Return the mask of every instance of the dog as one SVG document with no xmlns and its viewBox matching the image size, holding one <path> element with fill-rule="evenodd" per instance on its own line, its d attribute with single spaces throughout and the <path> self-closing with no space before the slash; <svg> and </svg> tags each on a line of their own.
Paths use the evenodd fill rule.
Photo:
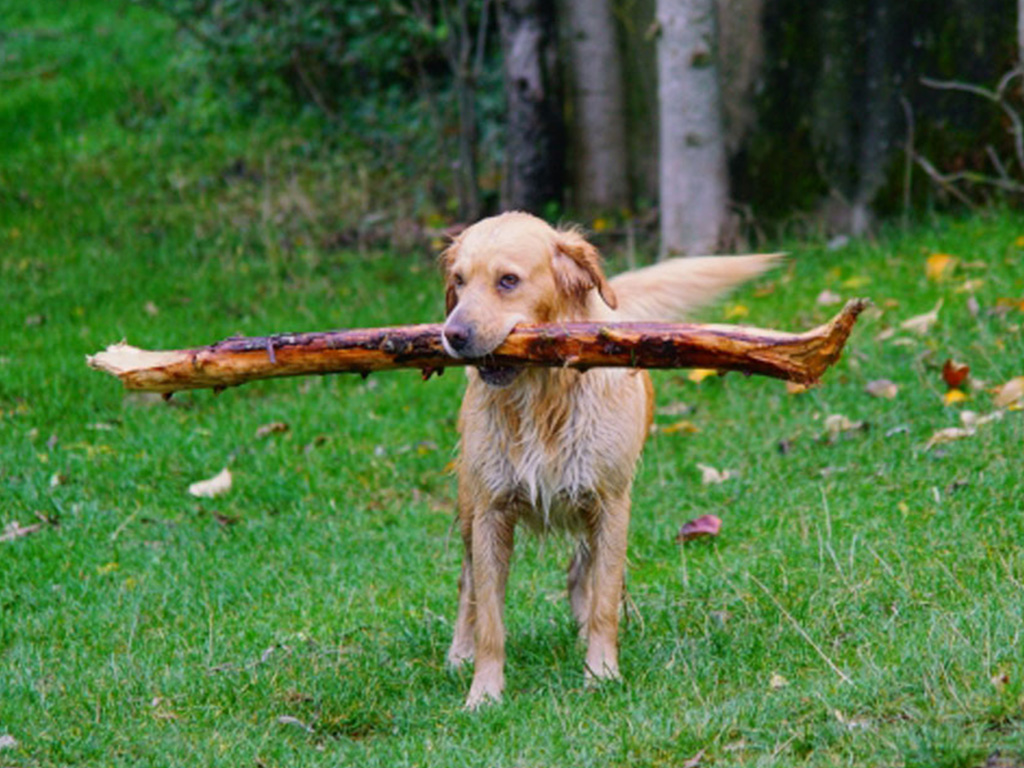
<svg viewBox="0 0 1024 768">
<path fill-rule="evenodd" d="M 568 598 L 586 648 L 584 675 L 588 683 L 619 676 L 618 630 L 634 472 L 653 418 L 653 386 L 645 370 L 601 368 L 586 370 L 488 366 L 486 356 L 499 346 L 517 324 L 569 321 L 672 321 L 772 267 L 778 255 L 677 258 L 606 279 L 598 252 L 575 227 L 556 229 L 528 213 L 510 212 L 482 220 L 460 233 L 441 255 L 447 313 L 441 340 L 448 355 L 480 362 L 466 369 L 468 381 L 459 416 L 458 519 L 464 546 L 454 635 L 446 658 L 451 667 L 475 664 L 466 706 L 471 709 L 501 697 L 504 688 L 505 636 L 503 612 L 515 527 L 519 523 L 538 532 L 564 530 L 579 540 L 568 570 Z"/>
</svg>

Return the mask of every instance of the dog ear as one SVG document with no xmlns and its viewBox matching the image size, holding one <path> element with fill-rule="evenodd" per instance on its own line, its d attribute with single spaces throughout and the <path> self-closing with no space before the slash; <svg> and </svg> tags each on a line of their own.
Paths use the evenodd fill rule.
<svg viewBox="0 0 1024 768">
<path fill-rule="evenodd" d="M 453 240 L 444 251 L 442 251 L 438 258 L 438 263 L 444 274 L 445 282 L 445 313 L 446 317 L 451 314 L 457 303 L 457 295 L 451 270 L 451 266 L 457 252 L 458 240 Z"/>
<path fill-rule="evenodd" d="M 563 293 L 582 305 L 586 300 L 586 296 L 591 288 L 596 288 L 603 301 L 612 309 L 617 309 L 617 299 L 603 272 L 601 265 L 601 258 L 596 248 L 591 244 L 575 229 L 561 230 L 557 233 L 554 269 L 557 283 Z"/>
</svg>

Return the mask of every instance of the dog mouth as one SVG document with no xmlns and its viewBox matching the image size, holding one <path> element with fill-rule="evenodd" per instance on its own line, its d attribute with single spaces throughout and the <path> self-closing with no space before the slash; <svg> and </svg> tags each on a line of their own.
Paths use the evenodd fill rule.
<svg viewBox="0 0 1024 768">
<path fill-rule="evenodd" d="M 477 366 L 477 370 L 482 380 L 487 384 L 494 387 L 505 387 L 512 383 L 522 370 L 520 368 L 512 366 Z"/>
</svg>

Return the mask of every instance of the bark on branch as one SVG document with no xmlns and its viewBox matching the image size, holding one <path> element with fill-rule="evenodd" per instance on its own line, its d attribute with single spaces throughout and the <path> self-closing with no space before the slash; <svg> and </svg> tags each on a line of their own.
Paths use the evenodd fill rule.
<svg viewBox="0 0 1024 768">
<path fill-rule="evenodd" d="M 86 359 L 90 367 L 119 377 L 127 389 L 167 393 L 188 389 L 220 389 L 260 379 L 351 372 L 366 375 L 374 371 L 419 367 L 426 377 L 442 368 L 467 365 L 567 367 L 704 368 L 739 371 L 807 384 L 816 383 L 828 367 L 836 362 L 858 316 L 869 302 L 856 298 L 828 323 L 806 333 L 796 334 L 742 326 L 652 323 L 580 323 L 519 325 L 493 354 L 483 359 L 456 359 L 448 356 L 441 345 L 441 325 L 435 324 L 226 339 L 206 347 L 168 351 L 146 351 L 120 342 Z"/>
</svg>

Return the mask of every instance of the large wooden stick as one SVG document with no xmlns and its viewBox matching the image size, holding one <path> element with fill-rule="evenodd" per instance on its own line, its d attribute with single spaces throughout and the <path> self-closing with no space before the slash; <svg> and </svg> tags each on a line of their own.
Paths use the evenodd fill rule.
<svg viewBox="0 0 1024 768">
<path fill-rule="evenodd" d="M 145 351 L 120 342 L 86 359 L 91 367 L 118 376 L 128 389 L 167 393 L 187 389 L 219 389 L 267 378 L 350 372 L 365 374 L 376 371 L 403 368 L 420 368 L 426 376 L 445 367 L 472 365 L 503 366 L 678 368 L 710 368 L 758 374 L 805 384 L 815 384 L 828 367 L 837 361 L 858 315 L 867 305 L 866 300 L 851 300 L 833 320 L 807 333 L 795 334 L 742 326 L 650 323 L 572 323 L 517 326 L 502 345 L 485 359 L 453 359 L 442 349 L 440 324 L 279 335 L 264 337 L 233 337 L 205 347 L 170 351 Z"/>
</svg>

